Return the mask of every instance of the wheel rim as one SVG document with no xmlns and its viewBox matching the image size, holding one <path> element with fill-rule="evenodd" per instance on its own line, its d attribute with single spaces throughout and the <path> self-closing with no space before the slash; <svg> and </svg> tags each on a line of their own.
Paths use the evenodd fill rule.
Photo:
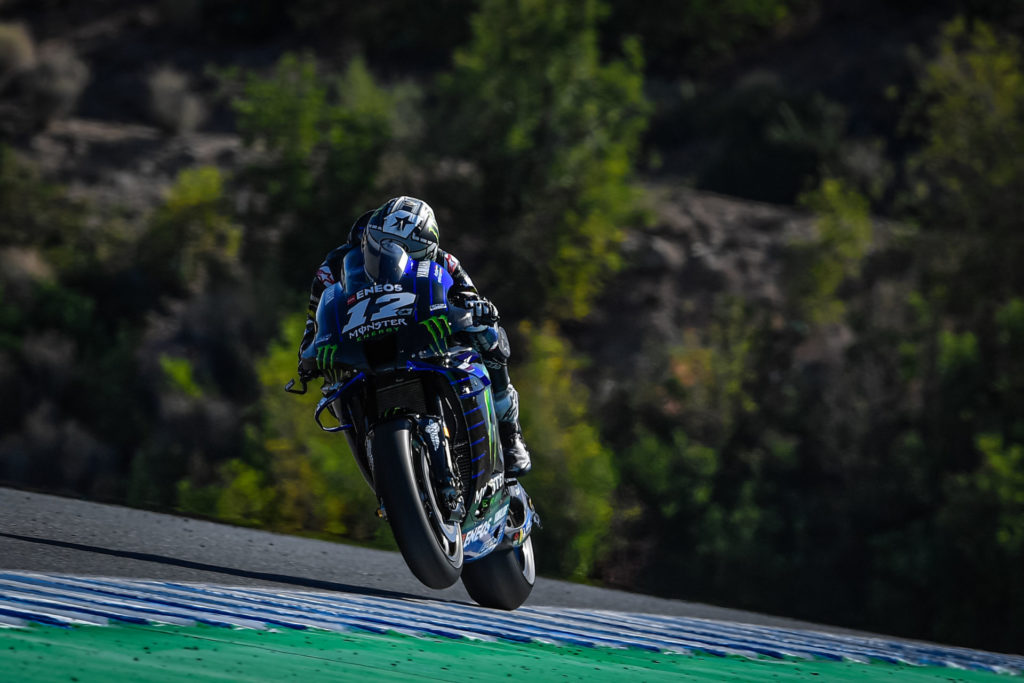
<svg viewBox="0 0 1024 683">
<path fill-rule="evenodd" d="M 461 560 L 462 552 L 462 541 L 461 526 L 456 522 L 448 522 L 446 511 L 443 512 L 430 478 L 428 456 L 425 449 L 417 446 L 419 457 L 419 474 L 421 496 L 436 541 L 446 557 L 454 566 Z"/>
<path fill-rule="evenodd" d="M 536 576 L 536 572 L 532 542 L 532 538 L 528 537 L 523 543 L 515 552 L 515 556 L 523 576 L 530 585 L 534 584 Z"/>
</svg>

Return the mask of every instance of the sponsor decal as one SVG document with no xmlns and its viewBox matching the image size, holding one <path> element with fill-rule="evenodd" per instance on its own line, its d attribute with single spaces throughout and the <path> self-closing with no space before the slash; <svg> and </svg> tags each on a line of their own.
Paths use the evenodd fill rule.
<svg viewBox="0 0 1024 683">
<path fill-rule="evenodd" d="M 431 349 L 439 355 L 445 353 L 448 347 L 447 338 L 451 333 L 450 323 L 445 315 L 437 315 L 420 322 L 427 330 L 431 336 Z"/>
<path fill-rule="evenodd" d="M 479 504 L 486 495 L 493 495 L 503 487 L 505 483 L 504 472 L 498 472 L 491 478 L 483 488 L 477 491 L 474 502 Z"/>
<path fill-rule="evenodd" d="M 406 325 L 407 321 L 400 316 L 410 316 L 414 311 L 413 306 L 417 296 L 408 292 L 399 292 L 395 293 L 377 293 L 365 295 L 372 298 L 364 298 L 348 309 L 347 320 L 342 332 L 353 338 L 364 336 L 369 331 L 377 331 Z M 387 292 L 386 288 L 379 291 Z M 383 284 L 376 287 L 385 287 Z"/>
<path fill-rule="evenodd" d="M 459 265 L 459 260 L 450 254 L 445 254 L 445 264 L 449 274 L 454 275 Z"/>
<path fill-rule="evenodd" d="M 413 232 L 417 226 L 419 219 L 415 214 L 404 210 L 399 210 L 391 213 L 384 221 L 383 230 L 387 233 L 405 237 L 409 236 Z"/>
<path fill-rule="evenodd" d="M 500 527 L 504 522 L 510 505 L 507 503 L 489 517 L 489 522 L 482 522 L 464 535 L 464 544 L 468 544 L 479 541 L 493 540 Z"/>
<path fill-rule="evenodd" d="M 389 332 L 396 328 L 406 326 L 408 321 L 403 318 L 392 318 L 365 323 L 358 326 L 347 332 L 347 337 L 352 340 L 360 341 L 360 340 Z"/>
<path fill-rule="evenodd" d="M 338 347 L 337 345 L 324 345 L 317 348 L 316 360 L 318 368 L 322 370 L 332 367 Z"/>
<path fill-rule="evenodd" d="M 434 304 L 430 306 L 430 311 L 443 310 L 447 308 L 447 304 L 443 303 L 437 303 L 439 304 Z"/>
<path fill-rule="evenodd" d="M 482 523 L 474 527 L 464 535 L 464 545 L 485 540 L 490 536 L 490 525 Z"/>
<path fill-rule="evenodd" d="M 436 222 L 432 216 L 429 217 L 421 232 L 432 236 L 434 242 L 439 241 L 439 233 Z"/>
<path fill-rule="evenodd" d="M 430 273 L 431 263 L 430 261 L 425 260 L 420 262 L 418 268 L 417 273 L 417 277 L 424 278 L 429 277 Z"/>
<path fill-rule="evenodd" d="M 326 287 L 335 284 L 336 280 L 333 275 L 329 267 L 325 265 L 320 267 L 316 274 L 317 279 Z"/>
<path fill-rule="evenodd" d="M 436 422 L 429 422 L 425 428 L 426 433 L 429 435 L 432 444 L 435 449 L 440 449 L 440 428 Z"/>
<path fill-rule="evenodd" d="M 365 288 L 359 291 L 354 295 L 356 300 L 361 300 L 373 294 L 400 292 L 404 290 L 401 284 L 378 284 L 373 286 Z"/>
</svg>

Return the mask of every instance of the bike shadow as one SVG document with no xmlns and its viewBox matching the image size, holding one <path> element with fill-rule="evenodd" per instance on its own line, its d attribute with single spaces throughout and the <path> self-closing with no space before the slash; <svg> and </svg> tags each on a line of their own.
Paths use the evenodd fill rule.
<svg viewBox="0 0 1024 683">
<path fill-rule="evenodd" d="M 423 596 L 403 592 L 278 573 L 257 571 L 207 563 L 151 553 L 117 549 L 47 538 L 0 532 L 0 537 L 14 540 L 70 550 L 90 553 L 220 574 L 241 578 L 313 589 L 378 597 L 422 600 Z M 158 580 L 151 577 L 134 577 L 139 579 Z"/>
</svg>

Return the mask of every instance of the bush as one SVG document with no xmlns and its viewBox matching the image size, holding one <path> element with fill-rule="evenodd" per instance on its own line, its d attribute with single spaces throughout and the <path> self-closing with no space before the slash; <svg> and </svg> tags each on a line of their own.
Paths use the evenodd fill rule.
<svg viewBox="0 0 1024 683">
<path fill-rule="evenodd" d="M 283 381 L 295 371 L 296 359 L 292 340 L 300 338 L 305 316 L 294 315 L 286 319 L 281 329 L 282 341 L 275 343 L 257 367 L 262 392 L 257 408 L 258 420 L 247 434 L 245 455 L 221 465 L 212 479 L 190 478 L 178 483 L 178 506 L 185 511 L 215 516 L 236 523 L 257 524 L 288 531 L 326 532 L 364 541 L 373 540 L 388 544 L 386 526 L 376 516 L 377 500 L 363 478 L 344 438 L 340 435 L 321 432 L 312 419 L 313 403 L 308 396 L 303 399 L 282 391 Z"/>
<path fill-rule="evenodd" d="M 861 263 L 873 240 L 873 227 L 868 200 L 845 182 L 832 178 L 824 178 L 816 191 L 805 193 L 801 198 L 801 203 L 815 212 L 817 234 L 811 240 L 790 245 L 786 262 L 786 277 L 788 288 L 788 303 L 795 319 L 815 325 L 834 323 L 842 321 L 846 308 L 839 296 L 840 286 L 849 279 L 859 275 Z"/>
<path fill-rule="evenodd" d="M 311 267 L 324 253 L 346 239 L 351 221 L 366 209 L 382 202 L 373 192 L 380 162 L 394 134 L 395 96 L 377 84 L 362 60 L 354 59 L 340 76 L 322 71 L 311 57 L 284 55 L 267 78 L 252 73 L 245 75 L 241 94 L 233 102 L 244 141 L 260 155 L 244 177 L 263 200 L 250 220 L 264 230 L 251 234 L 250 255 L 260 268 L 277 268 L 290 286 L 306 288 Z"/>
<path fill-rule="evenodd" d="M 536 502 L 545 527 L 534 536 L 540 569 L 577 579 L 590 578 L 596 564 L 607 551 L 612 510 L 612 494 L 616 483 L 610 453 L 601 442 L 597 427 L 588 420 L 588 393 L 575 377 L 579 364 L 567 342 L 557 334 L 552 324 L 537 327 L 525 323 L 520 330 L 526 341 L 527 363 L 514 371 L 515 384 L 520 394 L 523 430 L 533 455 L 534 469 L 524 483 Z"/>
<path fill-rule="evenodd" d="M 235 279 L 239 274 L 239 257 L 243 230 L 229 218 L 224 190 L 224 178 L 215 166 L 183 170 L 169 191 L 165 204 L 154 213 L 149 230 L 140 241 L 140 258 L 146 273 L 159 293 L 172 294 L 201 291 L 212 285 Z"/>
<path fill-rule="evenodd" d="M 960 290 L 949 297 L 961 312 L 973 310 L 978 296 L 994 291 L 1024 291 L 1024 277 L 1018 263 L 1024 258 L 1024 243 L 1020 238 L 1020 216 L 1024 215 L 1024 57 L 1019 39 L 1001 34 L 989 25 L 957 19 L 943 27 L 938 56 L 926 66 L 913 110 L 923 145 L 907 162 L 911 185 L 907 199 L 912 214 L 922 221 L 928 231 L 943 233 L 943 241 L 949 245 L 945 260 L 966 277 Z"/>
<path fill-rule="evenodd" d="M 487 0 L 473 18 L 473 40 L 455 53 L 455 69 L 440 81 L 445 100 L 439 127 L 447 132 L 441 155 L 458 155 L 472 162 L 477 171 L 471 187 L 462 182 L 444 191 L 455 210 L 456 229 L 486 241 L 488 253 L 500 253 L 503 258 L 489 261 L 483 276 L 495 290 L 494 297 L 516 317 L 567 319 L 584 315 L 606 278 L 619 265 L 618 245 L 624 225 L 641 219 L 635 208 L 636 191 L 628 185 L 649 108 L 643 93 L 642 58 L 638 41 L 629 41 L 623 46 L 624 58 L 603 63 L 598 48 L 596 24 L 604 9 L 600 3 L 563 0 Z"/>
</svg>

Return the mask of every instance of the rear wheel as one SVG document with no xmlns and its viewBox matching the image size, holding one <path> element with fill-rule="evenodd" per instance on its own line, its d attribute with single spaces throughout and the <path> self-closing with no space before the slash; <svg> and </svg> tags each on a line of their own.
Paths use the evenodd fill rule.
<svg viewBox="0 0 1024 683">
<path fill-rule="evenodd" d="M 374 477 L 376 490 L 383 502 L 387 517 L 400 550 L 411 571 L 426 586 L 437 589 L 449 587 L 458 580 L 463 564 L 463 545 L 460 524 L 447 521 L 447 507 L 439 504 L 441 499 L 432 481 L 429 468 L 429 457 L 425 449 L 413 438 L 409 421 L 403 419 L 378 426 L 375 430 L 373 440 Z"/>
<path fill-rule="evenodd" d="M 527 537 L 522 546 L 494 552 L 479 560 L 467 563 L 462 572 L 463 583 L 470 596 L 482 606 L 509 610 L 517 609 L 531 593 L 536 577 L 536 571 L 531 537 Z"/>
</svg>

